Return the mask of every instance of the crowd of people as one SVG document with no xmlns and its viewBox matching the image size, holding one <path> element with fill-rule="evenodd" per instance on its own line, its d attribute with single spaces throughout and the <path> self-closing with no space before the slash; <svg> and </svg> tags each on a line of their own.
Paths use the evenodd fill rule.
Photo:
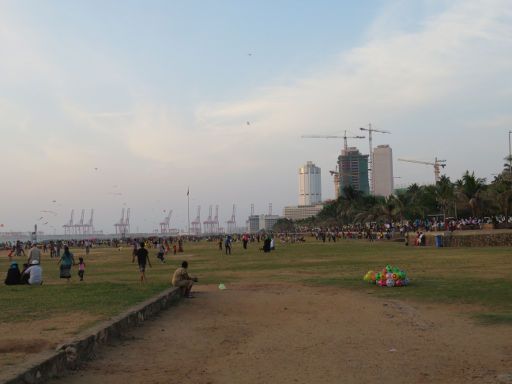
<svg viewBox="0 0 512 384">
<path fill-rule="evenodd" d="M 140 239 L 120 239 L 62 240 L 42 242 L 17 242 L 0 244 L 0 248 L 9 250 L 8 257 L 10 262 L 5 281 L 5 285 L 17 285 L 21 284 L 34 285 L 42 285 L 44 280 L 41 260 L 43 255 L 49 254 L 49 259 L 57 258 L 57 263 L 59 270 L 59 277 L 69 283 L 72 277 L 72 268 L 77 266 L 80 281 L 84 281 L 86 264 L 83 257 L 76 259 L 71 251 L 71 247 L 84 249 L 87 257 L 93 247 L 111 247 L 120 250 L 124 247 L 132 247 L 132 263 L 137 262 L 141 284 L 146 282 L 146 266 L 152 267 L 148 250 L 152 249 L 156 250 L 156 259 L 162 263 L 166 263 L 166 256 L 170 254 L 176 255 L 184 251 L 184 242 L 189 241 L 218 241 L 220 250 L 231 256 L 232 244 L 238 242 L 242 242 L 242 249 L 248 249 L 250 243 L 263 243 L 258 248 L 264 252 L 275 250 L 275 242 L 273 234 L 264 233 L 252 234 L 245 233 L 221 236 L 193 237 L 151 237 Z M 172 284 L 181 288 L 185 287 L 183 294 L 188 296 L 195 278 L 188 278 L 183 269 L 188 267 L 181 265 L 181 272 L 173 275 Z M 15 258 L 26 258 L 22 264 Z M 188 281 L 186 285 L 178 282 L 182 280 Z"/>
<path fill-rule="evenodd" d="M 308 235 L 321 242 L 335 242 L 339 239 L 364 239 L 370 241 L 400 239 L 405 239 L 406 245 L 409 245 L 409 233 L 415 234 L 412 245 L 425 246 L 425 232 L 436 231 L 451 231 L 482 228 L 483 224 L 508 223 L 504 216 L 489 218 L 464 218 L 460 219 L 448 218 L 441 220 L 436 217 L 396 223 L 372 223 L 365 225 L 357 224 L 317 228 L 309 226 L 300 226 L 294 232 L 268 233 L 260 232 L 252 234 L 247 233 L 218 236 L 179 236 L 162 238 L 157 236 L 140 239 L 123 238 L 75 240 L 57 240 L 43 241 L 39 243 L 18 241 L 0 243 L 0 249 L 8 250 L 9 264 L 5 284 L 12 285 L 20 284 L 37 285 L 43 284 L 43 269 L 41 265 L 42 254 L 49 254 L 50 259 L 56 258 L 59 266 L 59 277 L 70 282 L 73 266 L 78 266 L 78 274 L 80 281 L 84 280 L 86 264 L 83 257 L 76 260 L 69 248 L 84 248 L 86 257 L 93 247 L 111 247 L 119 249 L 124 246 L 133 247 L 132 262 L 138 261 L 141 284 L 146 281 L 145 271 L 148 264 L 151 268 L 148 250 L 155 248 L 156 258 L 162 263 L 166 263 L 166 255 L 184 253 L 184 242 L 195 242 L 200 241 L 217 242 L 219 250 L 231 256 L 233 243 L 242 242 L 242 249 L 247 249 L 251 243 L 263 243 L 257 247 L 264 252 L 270 252 L 276 248 L 276 239 L 283 243 L 305 242 Z M 18 262 L 12 259 L 27 257 L 21 269 Z M 178 277 L 173 277 L 173 281 L 178 281 Z"/>
</svg>

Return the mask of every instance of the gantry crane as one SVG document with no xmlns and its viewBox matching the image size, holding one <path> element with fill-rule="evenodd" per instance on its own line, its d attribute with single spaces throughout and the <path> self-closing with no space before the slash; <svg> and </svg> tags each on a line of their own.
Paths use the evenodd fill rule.
<svg viewBox="0 0 512 384">
<path fill-rule="evenodd" d="M 435 180 L 436 184 L 440 179 L 440 168 L 442 168 L 446 167 L 446 160 L 439 160 L 436 156 L 434 162 L 428 162 L 415 160 L 405 159 L 399 158 L 398 161 L 407 162 L 426 165 L 430 165 L 434 167 L 434 172 Z"/>
<path fill-rule="evenodd" d="M 366 131 L 368 132 L 369 140 L 369 162 L 368 167 L 370 183 L 371 194 L 373 194 L 374 190 L 373 166 L 373 154 L 372 137 L 372 133 L 374 132 L 379 133 L 390 134 L 391 132 L 383 130 L 379 130 L 372 128 L 371 123 L 369 123 L 367 128 L 361 127 L 360 130 L 362 131 Z"/>
<path fill-rule="evenodd" d="M 160 224 L 160 233 L 162 234 L 166 234 L 170 233 L 170 220 L 172 216 L 173 210 L 171 209 L 165 217 L 162 222 L 158 223 Z"/>
<path fill-rule="evenodd" d="M 338 139 L 343 138 L 344 140 L 344 147 L 345 151 L 348 148 L 347 139 L 363 139 L 366 137 L 364 136 L 347 136 L 347 131 L 345 130 L 343 136 L 333 135 L 302 135 L 301 138 L 317 138 L 334 139 Z"/>
</svg>

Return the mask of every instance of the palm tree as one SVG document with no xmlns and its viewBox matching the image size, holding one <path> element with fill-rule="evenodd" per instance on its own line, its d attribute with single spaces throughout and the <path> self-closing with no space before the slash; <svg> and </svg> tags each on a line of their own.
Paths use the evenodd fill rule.
<svg viewBox="0 0 512 384">
<path fill-rule="evenodd" d="M 380 199 L 368 209 L 361 212 L 355 216 L 356 221 L 363 222 L 371 222 L 384 221 L 390 224 L 392 224 L 395 219 L 401 217 L 401 212 L 402 205 L 400 201 L 393 195 L 388 196 L 388 197 Z"/>
<path fill-rule="evenodd" d="M 473 172 L 466 171 L 461 179 L 457 180 L 456 185 L 457 194 L 464 200 L 471 210 L 473 218 L 478 215 L 480 211 L 481 199 L 481 194 L 486 187 L 484 178 L 477 178 Z"/>
<path fill-rule="evenodd" d="M 512 156 L 507 156 L 503 159 L 507 162 L 502 166 L 504 167 L 503 172 L 512 173 L 512 167 L 511 169 L 512 160 Z"/>
<path fill-rule="evenodd" d="M 499 214 L 503 214 L 505 217 L 505 221 L 508 222 L 512 205 L 512 175 L 504 170 L 503 173 L 497 176 L 490 186 L 486 194 L 488 199 L 489 205 L 497 208 Z"/>
<path fill-rule="evenodd" d="M 448 176 L 442 175 L 437 183 L 436 182 L 435 191 L 436 199 L 439 206 L 443 212 L 443 214 L 446 218 L 446 213 L 449 207 L 453 201 L 455 197 L 454 190 L 454 186 Z"/>
</svg>

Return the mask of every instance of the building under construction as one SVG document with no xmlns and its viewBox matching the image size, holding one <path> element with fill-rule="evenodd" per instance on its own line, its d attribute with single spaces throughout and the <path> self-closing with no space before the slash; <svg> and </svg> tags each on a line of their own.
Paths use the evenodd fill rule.
<svg viewBox="0 0 512 384">
<path fill-rule="evenodd" d="M 343 149 L 341 154 L 338 158 L 339 182 L 339 194 L 343 195 L 345 188 L 351 186 L 355 191 L 360 191 L 366 194 L 370 193 L 368 169 L 368 161 L 369 155 L 362 155 L 356 147 L 348 147 L 347 149 Z"/>
</svg>

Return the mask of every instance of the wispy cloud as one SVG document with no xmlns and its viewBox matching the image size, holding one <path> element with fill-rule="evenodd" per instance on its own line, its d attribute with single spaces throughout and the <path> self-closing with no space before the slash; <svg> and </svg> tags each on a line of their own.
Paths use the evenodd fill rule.
<svg viewBox="0 0 512 384">
<path fill-rule="evenodd" d="M 509 79 L 512 66 L 512 5 L 509 0 L 461 0 L 445 2 L 411 28 L 399 24 L 408 18 L 408 9 L 400 7 L 405 1 L 392 2 L 369 28 L 364 42 L 315 68 L 305 68 L 304 72 L 287 74 L 286 83 L 271 79 L 237 99 L 223 97 L 204 99 L 194 104 L 175 106 L 142 77 L 125 69 L 121 58 L 79 46 L 88 63 L 73 62 L 73 70 L 59 62 L 44 47 L 55 47 L 29 25 L 19 22 L 6 5 L 0 5 L 0 130 L 8 139 L 1 144 L 3 152 L 17 167 L 17 172 L 8 170 L 8 176 L 16 177 L 20 170 L 43 183 L 48 175 L 34 170 L 34 165 L 51 169 L 54 182 L 70 180 L 80 186 L 80 172 L 91 169 L 94 161 L 113 169 L 105 179 L 136 171 L 146 175 L 158 168 L 160 179 L 171 171 L 174 178 L 186 181 L 201 173 L 200 182 L 211 187 L 204 193 L 225 195 L 221 185 L 215 186 L 220 174 L 241 176 L 242 182 L 231 188 L 242 196 L 254 190 L 261 191 L 262 180 L 273 188 L 260 192 L 291 203 L 296 191 L 295 169 L 305 160 L 314 160 L 325 169 L 333 166 L 341 143 L 314 144 L 301 142 L 300 135 L 306 133 L 334 133 L 357 128 L 370 121 L 394 134 L 388 136 L 397 157 L 416 157 L 427 160 L 436 155 L 451 155 L 447 169 L 458 172 L 472 162 L 483 162 L 468 155 L 480 141 L 467 131 L 489 128 L 508 130 L 510 125 L 509 105 L 512 89 Z M 402 165 L 396 165 L 403 181 L 415 180 L 417 172 Z M 502 159 L 495 149 L 483 146 L 478 153 Z M 464 136 L 465 145 L 453 146 L 451 141 Z M 332 191 L 331 181 L 324 175 L 324 190 Z M 22 150 L 10 143 L 23 143 Z"/>
</svg>

